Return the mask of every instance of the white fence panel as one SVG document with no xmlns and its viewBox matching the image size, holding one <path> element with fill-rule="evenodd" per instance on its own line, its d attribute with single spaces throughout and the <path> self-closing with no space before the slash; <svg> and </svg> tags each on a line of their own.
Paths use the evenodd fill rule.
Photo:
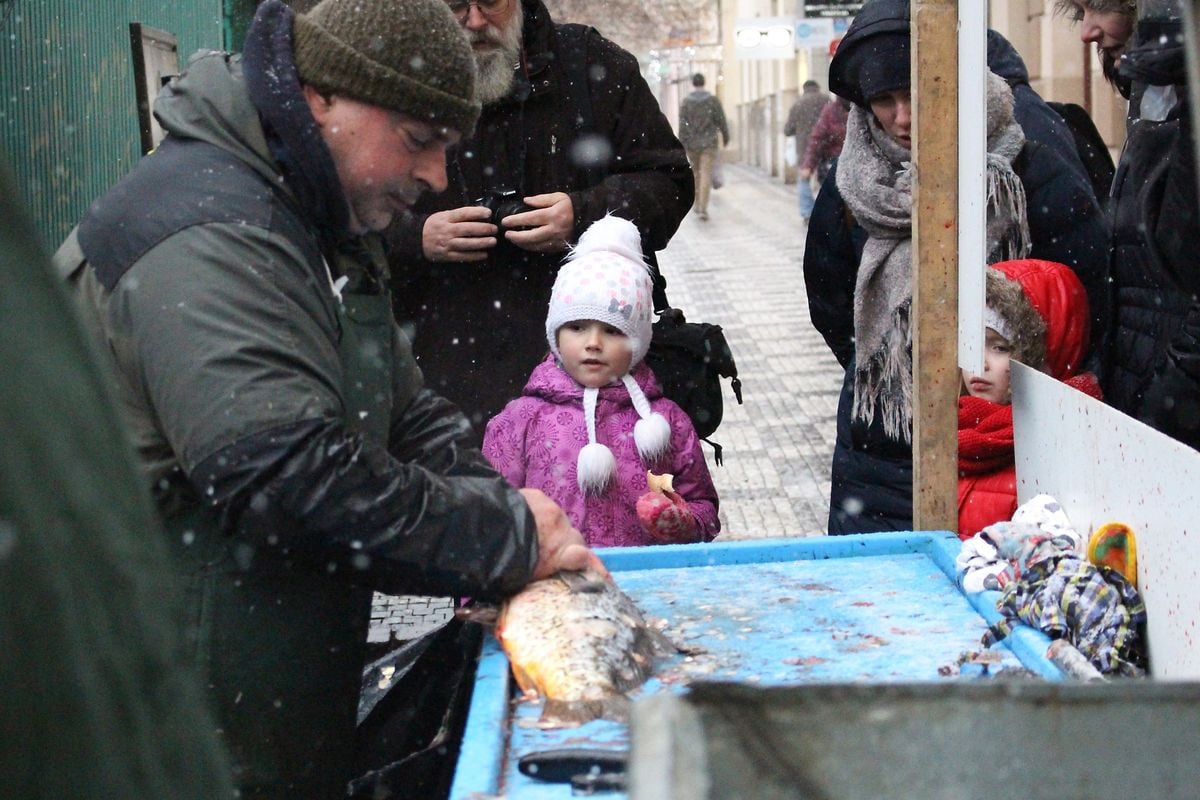
<svg viewBox="0 0 1200 800">
<path fill-rule="evenodd" d="M 1139 587 L 1146 602 L 1153 677 L 1176 680 L 1200 680 L 1200 508 L 1200 453 L 1043 374 L 1013 362 L 1015 452 L 1019 500 L 1023 502 L 1038 493 L 1048 493 L 1062 503 L 1076 529 L 1086 535 L 1105 522 L 1120 521 L 1130 526 L 1136 535 Z"/>
</svg>

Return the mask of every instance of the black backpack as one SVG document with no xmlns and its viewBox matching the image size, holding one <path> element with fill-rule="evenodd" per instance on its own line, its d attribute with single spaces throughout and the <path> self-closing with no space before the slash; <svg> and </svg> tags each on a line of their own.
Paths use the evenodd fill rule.
<svg viewBox="0 0 1200 800">
<path fill-rule="evenodd" d="M 723 462 L 722 447 L 708 438 L 715 432 L 723 417 L 723 396 L 721 378 L 729 378 L 738 404 L 742 403 L 741 385 L 734 359 L 720 325 L 705 323 L 688 323 L 680 309 L 667 307 L 658 311 L 658 319 L 653 325 L 653 336 L 645 360 L 654 373 L 665 395 L 687 412 L 699 437 L 714 448 L 714 461 L 719 465 Z"/>
</svg>

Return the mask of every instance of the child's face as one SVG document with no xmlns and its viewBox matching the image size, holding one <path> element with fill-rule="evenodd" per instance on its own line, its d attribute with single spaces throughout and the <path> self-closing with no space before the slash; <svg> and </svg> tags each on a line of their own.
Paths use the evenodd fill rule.
<svg viewBox="0 0 1200 800">
<path fill-rule="evenodd" d="M 628 338 L 622 331 L 608 324 L 593 320 L 579 320 L 566 323 L 557 330 L 557 342 L 564 368 L 577 382 L 586 387 L 597 388 L 608 385 L 628 373 L 632 359 L 632 349 Z"/>
<path fill-rule="evenodd" d="M 1005 405 L 1011 403 L 1010 370 L 1011 346 L 1008 340 L 989 327 L 986 331 L 985 344 L 984 373 L 980 375 L 973 374 L 966 370 L 962 370 L 962 380 L 969 395 Z"/>
</svg>

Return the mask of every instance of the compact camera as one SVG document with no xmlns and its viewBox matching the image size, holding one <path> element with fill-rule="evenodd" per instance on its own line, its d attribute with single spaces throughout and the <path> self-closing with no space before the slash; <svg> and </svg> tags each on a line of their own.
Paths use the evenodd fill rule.
<svg viewBox="0 0 1200 800">
<path fill-rule="evenodd" d="M 485 191 L 484 195 L 475 201 L 475 205 L 487 207 L 492 213 L 490 223 L 500 226 L 504 219 L 512 215 L 534 210 L 532 207 L 522 202 L 517 192 L 511 189 L 496 188 Z"/>
</svg>

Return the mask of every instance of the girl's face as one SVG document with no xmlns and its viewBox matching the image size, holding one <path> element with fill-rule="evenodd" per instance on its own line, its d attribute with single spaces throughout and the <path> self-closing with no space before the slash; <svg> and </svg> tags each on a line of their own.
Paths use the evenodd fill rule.
<svg viewBox="0 0 1200 800">
<path fill-rule="evenodd" d="M 884 131 L 895 141 L 905 147 L 911 149 L 911 132 L 912 118 L 910 89 L 889 91 L 873 97 L 868 101 L 870 109 Z"/>
<path fill-rule="evenodd" d="M 564 368 L 583 387 L 598 388 L 608 385 L 621 378 L 629 372 L 632 359 L 632 347 L 626 334 L 611 325 L 595 320 L 579 320 L 566 323 L 559 328 L 556 335 L 558 348 Z"/>
<path fill-rule="evenodd" d="M 1008 340 L 990 327 L 986 329 L 984 371 L 983 375 L 976 375 L 962 369 L 962 380 L 969 395 L 1005 405 L 1011 403 L 1010 367 L 1012 349 Z"/>
</svg>

